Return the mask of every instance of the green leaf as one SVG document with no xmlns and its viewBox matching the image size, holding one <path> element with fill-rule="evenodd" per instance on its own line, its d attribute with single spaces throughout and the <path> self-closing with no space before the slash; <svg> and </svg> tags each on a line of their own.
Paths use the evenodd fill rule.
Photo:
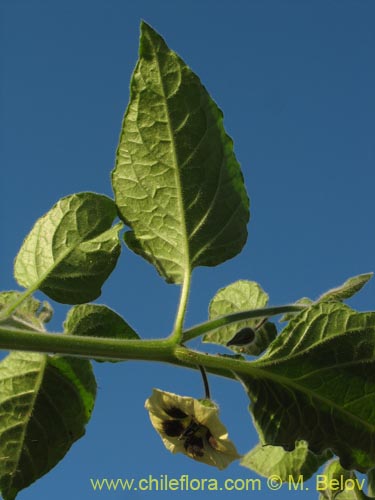
<svg viewBox="0 0 375 500">
<path fill-rule="evenodd" d="M 11 314 L 0 321 L 0 326 L 42 331 L 45 331 L 44 324 L 51 320 L 53 312 L 52 308 L 48 302 L 41 302 L 33 297 L 29 296 L 18 306 L 16 311 Z M 15 291 L 6 291 L 0 293 L 0 311 L 5 310 L 7 306 L 11 305 L 22 298 L 22 293 Z"/>
<path fill-rule="evenodd" d="M 318 301 L 326 300 L 338 301 L 342 301 L 346 299 L 350 298 L 361 290 L 366 283 L 373 277 L 373 273 L 367 273 L 350 278 L 341 285 L 326 292 L 319 297 Z"/>
<path fill-rule="evenodd" d="M 373 277 L 373 273 L 367 273 L 350 278 L 341 285 L 328 291 L 323 294 L 315 301 L 315 303 L 323 301 L 343 301 L 350 298 L 361 290 L 366 283 Z M 296 304 L 311 305 L 314 301 L 308 298 L 302 298 L 297 301 Z M 288 321 L 297 314 L 293 311 L 292 313 L 288 313 L 282 316 L 280 322 Z"/>
<path fill-rule="evenodd" d="M 33 290 L 39 289 L 58 302 L 71 304 L 88 302 L 97 298 L 101 292 L 101 287 L 114 268 L 120 253 L 118 234 L 122 224 L 111 227 L 116 215 L 116 207 L 112 200 L 104 196 L 93 193 L 80 193 L 63 198 L 46 214 L 38 220 L 22 245 L 15 262 L 15 277 L 20 285 Z"/>
<path fill-rule="evenodd" d="M 232 140 L 224 133 L 222 113 L 215 104 L 198 78 L 175 52 L 171 51 L 161 37 L 147 24 L 142 22 L 139 57 L 132 79 L 130 101 L 125 114 L 112 180 L 116 203 L 121 217 L 133 230 L 125 234 L 125 241 L 130 248 L 153 264 L 164 278 L 170 283 L 182 283 L 185 275 L 198 266 L 215 266 L 237 255 L 241 250 L 247 238 L 246 226 L 249 218 L 249 204 L 241 171 L 234 154 Z"/>
<path fill-rule="evenodd" d="M 5 500 L 13 500 L 19 491 L 32 483 L 50 470 L 62 459 L 74 442 L 84 435 L 86 424 L 90 418 L 96 396 L 96 383 L 89 361 L 73 358 L 62 358 L 30 353 L 14 352 L 0 362 L 0 490 Z"/>
<path fill-rule="evenodd" d="M 375 465 L 375 379 L 373 375 L 375 367 L 375 313 L 357 313 L 341 303 L 331 303 L 321 302 L 302 312 L 290 322 L 273 343 L 263 357 L 248 365 L 247 374 L 241 373 L 238 377 L 243 381 L 252 402 L 251 409 L 262 443 L 291 448 L 298 439 L 307 441 L 312 452 L 319 454 L 330 448 L 339 457 L 345 469 L 355 469 L 364 472 Z"/>
<path fill-rule="evenodd" d="M 302 475 L 305 481 L 311 477 L 318 469 L 322 465 L 332 456 L 330 452 L 320 455 L 313 454 L 308 448 L 308 444 L 304 441 L 298 441 L 293 451 L 285 451 L 283 447 L 275 446 L 266 446 L 259 444 L 243 457 L 240 464 L 246 467 L 265 477 L 276 475 L 280 477 L 282 481 L 288 482 L 292 476 L 295 481 Z"/>
<path fill-rule="evenodd" d="M 75 306 L 70 309 L 64 323 L 64 330 L 68 333 L 74 335 L 100 337 L 105 338 L 128 339 L 140 339 L 137 334 L 128 324 L 124 319 L 111 309 L 103 305 L 89 304 Z M 104 359 L 97 359 L 96 361 L 102 362 Z M 111 360 L 113 363 L 118 361 Z"/>
<path fill-rule="evenodd" d="M 323 474 L 317 477 L 317 485 L 320 491 L 319 500 L 364 500 L 368 498 L 363 491 L 365 483 L 365 479 L 359 479 L 353 471 L 346 470 L 342 468 L 338 460 L 335 460 L 330 462 L 324 470 Z M 328 486 L 324 489 L 320 490 L 320 488 L 324 488 L 324 486 Z"/>
<path fill-rule="evenodd" d="M 265 293 L 258 283 L 251 281 L 243 280 L 239 280 L 219 290 L 210 303 L 209 308 L 209 318 L 210 320 L 233 313 L 254 309 L 264 308 L 268 302 L 268 294 Z M 255 339 L 250 345 L 238 347 L 234 346 L 229 346 L 233 351 L 246 354 L 258 355 L 266 349 L 271 342 L 275 339 L 277 332 L 275 325 L 270 322 L 266 322 L 262 327 L 255 331 Z M 260 322 L 259 318 L 255 319 L 243 320 L 217 329 L 206 334 L 203 338 L 204 342 L 214 343 L 224 345 L 235 336 L 237 332 L 246 327 L 255 328 Z"/>
</svg>

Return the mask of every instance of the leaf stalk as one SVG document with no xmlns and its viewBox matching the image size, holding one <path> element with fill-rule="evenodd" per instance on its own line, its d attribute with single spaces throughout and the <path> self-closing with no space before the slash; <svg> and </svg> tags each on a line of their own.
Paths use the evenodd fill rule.
<svg viewBox="0 0 375 500">
<path fill-rule="evenodd" d="M 183 333 L 183 343 L 187 342 L 208 332 L 216 329 L 242 320 L 268 317 L 293 312 L 299 312 L 303 310 L 308 306 L 304 305 L 298 305 L 295 304 L 291 305 L 280 306 L 243 311 L 216 318 L 187 329 Z"/>
<path fill-rule="evenodd" d="M 187 268 L 184 278 L 183 285 L 182 284 L 180 299 L 175 321 L 175 323 L 173 331 L 169 338 L 172 343 L 177 345 L 182 343 L 183 339 L 183 327 L 187 306 L 189 296 L 191 281 L 191 272 L 190 268 Z"/>
</svg>

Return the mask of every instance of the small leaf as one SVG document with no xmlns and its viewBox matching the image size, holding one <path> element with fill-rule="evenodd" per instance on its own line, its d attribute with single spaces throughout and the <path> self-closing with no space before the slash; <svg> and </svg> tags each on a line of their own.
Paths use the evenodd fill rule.
<svg viewBox="0 0 375 500">
<path fill-rule="evenodd" d="M 118 236 L 121 224 L 110 228 L 116 216 L 116 208 L 112 200 L 104 196 L 92 193 L 80 193 L 63 198 L 46 214 L 38 220 L 22 245 L 15 262 L 15 276 L 19 284 L 27 288 L 39 289 L 58 302 L 71 304 L 88 302 L 97 298 L 100 294 L 102 285 L 115 267 L 120 251 Z"/>
<path fill-rule="evenodd" d="M 249 218 L 249 204 L 241 171 L 234 154 L 232 141 L 224 131 L 222 113 L 215 104 L 198 78 L 175 52 L 171 51 L 161 37 L 147 23 L 142 23 L 139 59 L 132 78 L 130 102 L 125 114 L 112 180 L 116 203 L 123 221 L 133 230 L 125 234 L 125 240 L 129 248 L 153 264 L 161 275 L 170 283 L 181 283 L 185 275 L 197 266 L 215 266 L 237 255 L 247 240 L 246 226 Z"/>
<path fill-rule="evenodd" d="M 90 418 L 96 396 L 96 384 L 89 361 L 73 358 L 62 358 L 30 353 L 14 352 L 0 362 L 0 490 L 5 500 L 13 500 L 19 491 L 29 485 L 52 469 L 64 456 L 75 441 L 85 434 L 85 426 Z"/>
<path fill-rule="evenodd" d="M 246 467 L 265 477 L 276 475 L 280 477 L 282 481 L 288 482 L 292 476 L 294 480 L 297 480 L 301 474 L 306 482 L 318 469 L 322 465 L 333 455 L 328 452 L 322 455 L 316 455 L 309 451 L 306 441 L 298 441 L 293 451 L 285 451 L 283 447 L 266 445 L 259 444 L 243 457 L 241 464 Z"/>
<path fill-rule="evenodd" d="M 320 491 L 319 500 L 358 500 L 367 498 L 363 491 L 366 480 L 357 478 L 354 472 L 342 468 L 338 460 L 333 460 L 328 464 L 323 473 L 317 477 L 317 487 Z M 324 486 L 328 486 L 323 491 L 319 488 L 324 488 Z"/>
<path fill-rule="evenodd" d="M 140 339 L 137 334 L 128 324 L 124 319 L 115 312 L 106 306 L 94 304 L 75 305 L 69 312 L 64 323 L 64 330 L 68 333 L 73 335 L 123 339 Z M 97 359 L 96 361 L 102 362 L 104 359 Z M 117 362 L 115 359 L 110 362 Z"/>
<path fill-rule="evenodd" d="M 275 338 L 278 333 L 274 324 L 267 321 L 261 328 L 257 329 L 256 328 L 260 321 L 258 317 L 257 319 L 243 320 L 217 329 L 206 334 L 203 338 L 204 342 L 214 343 L 228 346 L 236 352 L 253 355 L 257 355 L 264 351 Z M 256 282 L 243 280 L 239 280 L 219 290 L 210 303 L 209 308 L 209 319 L 214 319 L 218 317 L 247 310 L 263 308 L 268 304 L 268 296 Z M 228 345 L 238 332 L 246 328 L 250 328 L 254 330 L 255 334 L 255 338 L 249 345 L 243 346 Z"/>
<path fill-rule="evenodd" d="M 321 302 L 302 312 L 292 320 L 271 345 L 263 357 L 252 363 L 238 375 L 245 385 L 252 402 L 251 409 L 262 443 L 293 448 L 295 441 L 306 440 L 312 453 L 320 454 L 329 448 L 338 456 L 345 469 L 356 469 L 364 473 L 375 465 L 375 379 L 373 375 L 375 367 L 375 313 L 357 313 L 343 304 Z"/>
<path fill-rule="evenodd" d="M 374 273 L 367 273 L 350 278 L 341 285 L 326 292 L 319 297 L 315 302 L 315 303 L 323 301 L 343 301 L 351 297 L 360 291 L 363 287 L 372 277 Z M 293 312 L 283 315 L 279 322 L 289 321 L 291 319 L 299 313 Z M 314 301 L 308 298 L 302 298 L 297 301 L 296 304 L 311 305 Z"/>
<path fill-rule="evenodd" d="M 326 292 L 319 297 L 318 301 L 326 300 L 338 301 L 342 301 L 346 299 L 350 298 L 361 290 L 366 283 L 373 277 L 373 273 L 368 273 L 349 278 L 347 281 L 345 281 L 341 286 L 332 289 Z"/>
<path fill-rule="evenodd" d="M 44 324 L 51 320 L 53 312 L 52 308 L 48 302 L 41 302 L 33 297 L 29 296 L 18 306 L 15 312 L 1 320 L 0 321 L 1 326 L 6 326 L 23 329 L 28 329 L 32 330 L 45 331 Z M 6 307 L 14 303 L 21 298 L 22 293 L 15 291 L 0 292 L 0 311 L 6 309 Z"/>
</svg>

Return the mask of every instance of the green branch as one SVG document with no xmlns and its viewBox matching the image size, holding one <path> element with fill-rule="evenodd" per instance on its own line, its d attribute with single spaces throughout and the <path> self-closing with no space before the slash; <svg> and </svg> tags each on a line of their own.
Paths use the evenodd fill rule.
<svg viewBox="0 0 375 500">
<path fill-rule="evenodd" d="M 55 333 L 39 332 L 6 327 L 3 325 L 0 329 L 0 349 L 7 350 L 19 350 L 77 356 L 89 358 L 98 358 L 118 360 L 125 360 L 130 359 L 163 361 L 175 363 L 174 348 L 176 344 L 177 335 L 173 335 L 167 339 L 139 340 L 129 340 L 79 336 Z M 306 307 L 299 305 L 290 305 L 253 310 L 236 313 L 200 324 L 184 331 L 181 339 L 185 342 L 216 328 L 246 319 L 271 316 L 288 312 L 298 312 Z M 182 294 L 183 299 L 180 304 L 184 304 L 184 308 L 180 307 L 180 321 L 182 321 L 182 313 L 186 308 L 188 284 Z M 224 363 L 224 358 L 214 357 L 221 361 L 211 368 L 233 369 Z"/>
<path fill-rule="evenodd" d="M 0 349 L 64 355 L 107 360 L 137 360 L 163 362 L 197 370 L 198 366 L 193 360 L 191 364 L 189 355 L 184 356 L 176 355 L 175 350 L 181 348 L 183 353 L 189 353 L 189 349 L 176 347 L 171 339 L 151 340 L 126 340 L 70 335 L 58 333 L 44 333 L 18 329 L 0 327 Z M 208 371 L 215 374 L 229 378 L 234 378 L 229 365 L 231 360 L 221 357 L 210 356 L 211 362 Z M 212 363 L 212 359 L 216 359 L 216 363 Z M 206 355 L 202 354 L 204 360 Z"/>
<path fill-rule="evenodd" d="M 243 320 L 268 317 L 293 312 L 298 312 L 303 310 L 308 306 L 304 305 L 287 305 L 285 306 L 280 306 L 243 311 L 214 319 L 192 327 L 184 331 L 183 336 L 183 341 L 184 343 L 212 330 Z"/>
<path fill-rule="evenodd" d="M 29 330 L 25 330 L 0 327 L 0 349 L 7 350 L 16 350 L 76 356 L 87 358 L 98 358 L 118 360 L 135 359 L 162 361 L 166 360 L 171 357 L 173 349 L 172 343 L 168 340 L 131 340 L 115 339 L 72 335 L 57 333 L 34 332 Z"/>
</svg>

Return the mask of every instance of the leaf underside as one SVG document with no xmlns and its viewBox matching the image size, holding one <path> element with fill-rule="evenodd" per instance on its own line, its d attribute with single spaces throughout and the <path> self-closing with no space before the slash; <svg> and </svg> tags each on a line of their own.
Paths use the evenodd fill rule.
<svg viewBox="0 0 375 500">
<path fill-rule="evenodd" d="M 297 481 L 301 474 L 306 482 L 317 470 L 322 465 L 332 456 L 329 452 L 322 455 L 314 455 L 308 448 L 308 444 L 304 441 L 298 441 L 293 451 L 285 451 L 283 447 L 278 447 L 269 445 L 264 446 L 259 444 L 244 456 L 240 464 L 250 469 L 265 477 L 276 475 L 280 477 L 282 481 L 288 482 L 291 476 Z"/>
<path fill-rule="evenodd" d="M 38 220 L 24 242 L 16 258 L 14 269 L 15 277 L 19 284 L 26 288 L 39 289 L 58 302 L 72 304 L 88 302 L 97 298 L 100 294 L 102 285 L 114 268 L 120 253 L 120 247 L 118 235 L 121 225 L 111 227 L 117 214 L 114 202 L 107 197 L 93 193 L 78 193 L 61 199 L 51 210 Z"/>
<path fill-rule="evenodd" d="M 319 500 L 358 500 L 362 499 L 365 500 L 368 498 L 357 486 L 353 488 L 353 484 L 355 485 L 358 480 L 354 472 L 343 469 L 338 460 L 333 460 L 327 464 L 323 472 L 324 481 L 327 485 L 327 488 L 322 490 L 319 495 Z M 344 487 L 349 482 L 349 488 Z M 332 488 L 328 487 L 332 484 Z"/>
<path fill-rule="evenodd" d="M 153 264 L 168 283 L 181 283 L 187 272 L 198 266 L 213 266 L 233 257 L 240 252 L 247 238 L 246 226 L 249 218 L 249 203 L 240 168 L 234 155 L 232 141 L 226 134 L 222 122 L 222 114 L 198 78 L 175 52 L 171 51 L 160 36 L 147 24 L 142 22 L 139 59 L 132 77 L 130 102 L 125 114 L 112 180 L 116 201 L 121 217 L 132 230 L 125 234 L 125 241 L 130 248 Z"/>
<path fill-rule="evenodd" d="M 268 295 L 256 282 L 244 280 L 239 280 L 219 290 L 211 301 L 209 307 L 209 320 L 241 311 L 263 308 L 268 304 Z M 264 351 L 275 338 L 277 334 L 276 326 L 268 320 L 262 327 L 255 331 L 255 336 L 254 340 L 250 345 L 238 347 L 234 346 L 229 347 L 234 351 L 245 354 L 254 355 L 258 355 Z M 255 328 L 260 320 L 256 319 L 243 320 L 217 329 L 203 336 L 203 341 L 206 342 L 226 345 L 228 341 L 232 339 L 237 332 L 246 327 Z"/>
<path fill-rule="evenodd" d="M 239 375 L 246 388 L 252 402 L 250 408 L 262 443 L 293 448 L 296 441 L 304 440 L 308 442 L 310 451 L 319 454 L 330 448 L 339 458 L 344 469 L 355 469 L 364 472 L 375 465 L 375 313 L 357 313 L 341 303 L 327 303 L 321 302 L 302 312 L 288 324 L 263 357 L 253 363 L 248 375 Z"/>
<path fill-rule="evenodd" d="M 93 408 L 96 391 L 96 384 L 89 361 L 72 358 L 62 358 L 30 353 L 13 352 L 0 363 L 0 490 L 5 500 L 12 500 L 20 490 L 26 487 L 53 468 L 65 455 L 73 443 L 85 433 L 85 426 L 89 419 Z"/>
<path fill-rule="evenodd" d="M 321 295 L 316 301 L 310 299 L 305 297 L 298 300 L 295 304 L 300 304 L 309 305 L 315 302 L 316 303 L 323 301 L 343 301 L 349 299 L 360 291 L 373 276 L 373 273 L 367 273 L 348 278 L 344 283 L 337 287 L 329 290 Z M 288 321 L 294 317 L 297 313 L 287 313 L 282 316 L 280 322 Z"/>
<path fill-rule="evenodd" d="M 52 308 L 48 302 L 42 302 L 29 295 L 17 308 L 17 310 L 0 321 L 1 326 L 8 327 L 42 331 L 45 331 L 45 325 L 51 318 L 53 314 Z M 20 299 L 22 296 L 21 292 L 15 291 L 6 291 L 0 293 L 0 311 Z"/>
<path fill-rule="evenodd" d="M 342 301 L 350 298 L 361 290 L 372 277 L 374 273 L 367 273 L 352 277 L 348 279 L 341 285 L 326 292 L 319 297 L 318 301 L 325 300 L 331 300 Z"/>
</svg>

